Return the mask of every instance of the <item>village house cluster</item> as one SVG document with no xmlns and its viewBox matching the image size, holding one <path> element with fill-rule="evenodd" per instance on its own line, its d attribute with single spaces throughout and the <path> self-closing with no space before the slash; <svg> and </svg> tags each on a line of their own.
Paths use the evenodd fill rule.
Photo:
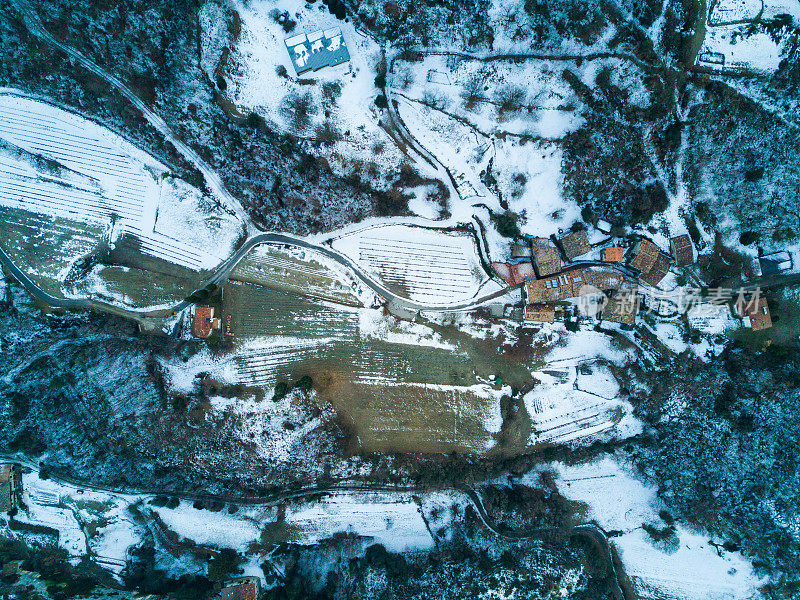
<svg viewBox="0 0 800 600">
<path fill-rule="evenodd" d="M 659 293 L 659 286 L 673 267 L 682 269 L 694 265 L 696 260 L 695 249 L 688 234 L 676 235 L 669 240 L 669 250 L 664 250 L 652 240 L 641 236 L 625 247 L 608 238 L 594 245 L 590 243 L 588 232 L 582 228 L 559 237 L 534 237 L 512 244 L 509 262 L 493 263 L 494 270 L 510 285 L 523 285 L 525 307 L 522 320 L 527 323 L 553 323 L 558 317 L 568 321 L 576 311 L 576 303 L 580 303 L 583 315 L 608 323 L 615 323 L 625 329 L 632 328 L 641 305 L 642 293 L 649 296 Z M 736 301 L 737 312 L 754 331 L 772 326 L 766 299 L 752 298 L 744 302 Z M 581 301 L 590 296 L 596 299 L 594 304 Z"/>
</svg>

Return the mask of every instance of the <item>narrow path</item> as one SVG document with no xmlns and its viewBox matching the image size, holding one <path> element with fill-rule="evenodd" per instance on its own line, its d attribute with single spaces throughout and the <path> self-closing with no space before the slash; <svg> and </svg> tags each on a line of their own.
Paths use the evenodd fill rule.
<svg viewBox="0 0 800 600">
<path fill-rule="evenodd" d="M 31 34 L 68 55 L 84 68 L 104 80 L 117 90 L 140 111 L 147 121 L 156 129 L 196 168 L 200 171 L 214 194 L 225 201 L 227 207 L 235 211 L 236 215 L 247 225 L 249 232 L 255 228 L 236 198 L 227 190 L 218 174 L 191 148 L 177 137 L 167 123 L 155 113 L 128 87 L 120 79 L 104 70 L 77 50 L 60 42 L 47 31 L 35 10 L 27 0 L 10 0 L 16 7 L 26 27 Z"/>
<path fill-rule="evenodd" d="M 83 489 L 108 493 L 117 497 L 165 495 L 187 501 L 219 501 L 251 506 L 269 506 L 322 494 L 358 492 L 413 493 L 424 493 L 438 490 L 417 485 L 394 485 L 352 482 L 344 480 L 323 486 L 317 485 L 305 486 L 296 490 L 279 490 L 274 493 L 258 497 L 238 497 L 219 495 L 182 493 L 172 494 L 157 490 L 120 490 L 107 486 L 90 485 L 55 473 L 49 475 L 49 479 L 61 485 L 75 489 Z M 612 583 L 611 588 L 616 600 L 627 600 L 620 583 L 620 575 L 617 571 L 611 546 L 607 535 L 597 524 L 592 522 L 569 527 L 537 527 L 514 532 L 501 530 L 487 512 L 480 494 L 473 488 L 467 485 L 456 485 L 453 489 L 460 491 L 469 501 L 484 526 L 497 537 L 509 541 L 518 541 L 541 538 L 548 535 L 577 535 L 587 537 L 602 549 Z M 19 464 L 38 473 L 40 468 L 39 463 L 17 456 L 0 456 L 0 460 Z"/>
<path fill-rule="evenodd" d="M 537 527 L 513 532 L 501 531 L 486 510 L 481 497 L 473 488 L 464 485 L 458 487 L 470 501 L 483 525 L 495 535 L 506 540 L 517 540 L 536 539 L 553 534 L 562 535 L 566 534 L 586 536 L 595 544 L 602 548 L 608 571 L 613 577 L 608 578 L 614 582 L 610 589 L 617 600 L 628 600 L 620 583 L 620 575 L 616 568 L 615 562 L 610 543 L 606 534 L 597 524 L 592 522 L 571 527 L 561 528 L 553 526 Z"/>
</svg>

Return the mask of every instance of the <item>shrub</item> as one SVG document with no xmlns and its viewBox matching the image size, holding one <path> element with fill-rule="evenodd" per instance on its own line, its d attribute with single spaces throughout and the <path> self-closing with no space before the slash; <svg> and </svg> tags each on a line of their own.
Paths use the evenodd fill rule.
<svg viewBox="0 0 800 600">
<path fill-rule="evenodd" d="M 285 66 L 283 65 L 278 65 L 275 70 L 276 74 L 280 77 L 285 78 L 288 76 L 288 72 Z"/>
<path fill-rule="evenodd" d="M 241 558 L 235 550 L 231 549 L 223 549 L 209 562 L 208 575 L 209 579 L 213 581 L 222 581 L 226 579 L 231 575 L 239 572 L 239 565 L 241 562 Z"/>
<path fill-rule="evenodd" d="M 508 85 L 500 88 L 495 95 L 495 101 L 498 106 L 499 113 L 502 114 L 518 110 L 522 107 L 526 97 L 525 91 L 521 88 L 514 86 Z"/>
<path fill-rule="evenodd" d="M 750 182 L 754 182 L 760 180 L 763 176 L 765 171 L 764 167 L 759 167 L 745 171 L 744 176 L 746 181 Z"/>
<path fill-rule="evenodd" d="M 277 402 L 286 396 L 290 389 L 288 385 L 285 381 L 278 381 L 275 386 L 273 397 L 273 401 Z"/>
<path fill-rule="evenodd" d="M 304 392 L 310 391 L 313 385 L 313 381 L 311 377 L 307 375 L 303 375 L 297 382 L 294 387 Z"/>
<path fill-rule="evenodd" d="M 740 236 L 740 244 L 747 246 L 757 242 L 760 236 L 757 232 L 751 231 L 743 231 Z"/>
<path fill-rule="evenodd" d="M 473 75 L 465 84 L 461 92 L 461 97 L 464 101 L 466 108 L 471 108 L 479 101 L 483 99 L 484 85 L 483 78 L 477 75 Z"/>
<path fill-rule="evenodd" d="M 285 32 L 288 33 L 292 32 L 296 26 L 296 21 L 290 18 L 287 13 L 282 23 L 282 26 Z"/>
<path fill-rule="evenodd" d="M 337 142 L 341 139 L 341 134 L 339 131 L 330 121 L 326 120 L 325 122 L 315 128 L 315 137 L 317 141 L 325 145 L 331 145 Z"/>
<path fill-rule="evenodd" d="M 379 108 L 387 108 L 388 106 L 388 102 L 386 98 L 383 94 L 379 94 L 375 99 L 375 105 Z"/>
<path fill-rule="evenodd" d="M 245 120 L 246 125 L 255 129 L 259 129 L 266 124 L 264 118 L 256 112 L 250 112 L 247 117 L 246 122 Z"/>
<path fill-rule="evenodd" d="M 522 215 L 509 211 L 505 212 L 491 215 L 491 220 L 495 225 L 500 235 L 504 237 L 514 238 L 518 238 L 522 235 L 517 224 Z"/>
<path fill-rule="evenodd" d="M 295 131 L 303 131 L 309 126 L 312 117 L 317 111 L 310 93 L 300 94 L 293 92 L 286 95 L 281 102 L 279 110 L 282 116 Z"/>
<path fill-rule="evenodd" d="M 341 95 L 342 90 L 340 82 L 324 82 L 321 88 L 323 101 L 328 104 L 334 104 Z"/>
</svg>

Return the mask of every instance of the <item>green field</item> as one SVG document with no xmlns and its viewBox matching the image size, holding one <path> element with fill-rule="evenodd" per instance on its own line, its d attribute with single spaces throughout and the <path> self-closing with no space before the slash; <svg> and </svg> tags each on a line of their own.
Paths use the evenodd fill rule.
<svg viewBox="0 0 800 600">
<path fill-rule="evenodd" d="M 103 227 L 80 222 L 34 214 L 23 210 L 0 206 L 0 244 L 18 268 L 24 272 L 45 291 L 54 296 L 63 296 L 61 284 L 66 271 L 73 262 L 92 253 L 97 247 L 104 233 Z"/>
<path fill-rule="evenodd" d="M 126 304 L 132 307 L 142 307 L 166 304 L 171 305 L 178 304 L 201 284 L 197 278 L 189 279 L 138 269 L 111 265 L 113 266 L 101 266 L 96 277 L 101 280 L 103 288 L 111 295 L 107 296 L 93 288 L 91 279 L 81 279 L 70 289 L 74 294 L 108 302 L 117 302 L 122 298 L 126 299 Z"/>
<path fill-rule="evenodd" d="M 235 268 L 230 275 L 230 279 L 262 285 L 276 290 L 294 293 L 352 306 L 361 306 L 361 302 L 349 287 L 345 285 L 335 273 L 311 257 L 308 252 L 292 253 L 265 245 L 254 248 Z"/>
<path fill-rule="evenodd" d="M 442 452 L 453 451 L 483 452 L 493 443 L 494 437 L 485 427 L 486 416 L 497 412 L 497 399 L 479 396 L 466 388 L 477 383 L 472 359 L 468 354 L 443 348 L 390 342 L 377 339 L 365 339 L 360 335 L 358 313 L 352 309 L 328 305 L 248 283 L 228 283 L 223 291 L 223 311 L 225 320 L 229 317 L 238 347 L 236 360 L 243 383 L 270 387 L 278 380 L 293 381 L 304 375 L 310 375 L 321 398 L 330 401 L 353 426 L 365 450 Z"/>
<path fill-rule="evenodd" d="M 372 384 L 337 381 L 321 391 L 321 395 L 349 417 L 363 449 L 367 451 L 442 453 L 453 452 L 484 453 L 495 444 L 495 435 L 487 430 L 486 423 L 499 409 L 495 398 L 481 396 L 466 388 L 450 388 L 440 389 L 421 386 Z"/>
<path fill-rule="evenodd" d="M 76 272 L 72 267 L 88 257 L 107 256 L 103 250 L 106 232 L 103 226 L 38 214 L 19 209 L 0 206 L 0 245 L 18 268 L 24 272 L 44 291 L 56 297 L 79 296 L 116 304 L 122 301 L 129 306 L 136 307 L 178 303 L 199 286 L 201 275 L 173 264 L 172 273 L 151 271 L 141 268 L 132 268 L 113 265 L 99 265 L 94 273 Z"/>
</svg>

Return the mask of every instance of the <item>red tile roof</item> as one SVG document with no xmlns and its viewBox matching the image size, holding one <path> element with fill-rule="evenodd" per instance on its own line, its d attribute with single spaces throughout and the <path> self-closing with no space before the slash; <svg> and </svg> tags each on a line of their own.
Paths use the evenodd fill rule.
<svg viewBox="0 0 800 600">
<path fill-rule="evenodd" d="M 657 286 L 669 271 L 670 259 L 665 255 L 659 252 L 652 267 L 646 272 L 641 273 L 640 280 L 654 287 Z"/>
<path fill-rule="evenodd" d="M 610 262 L 622 262 L 624 259 L 624 251 L 622 247 L 612 246 L 603 249 L 601 253 L 603 261 Z"/>
<path fill-rule="evenodd" d="M 671 238 L 670 242 L 676 261 L 676 265 L 679 267 L 690 265 L 694 263 L 694 252 L 690 237 L 684 234 Z"/>
<path fill-rule="evenodd" d="M 579 230 L 568 235 L 560 239 L 559 241 L 567 259 L 571 260 L 579 256 L 589 253 L 592 249 L 585 230 Z"/>
<path fill-rule="evenodd" d="M 561 270 L 561 258 L 559 253 L 549 238 L 534 238 L 532 242 L 533 260 L 538 276 L 542 277 L 556 273 Z"/>
<path fill-rule="evenodd" d="M 192 329 L 194 335 L 200 338 L 206 338 L 211 334 L 213 323 L 214 311 L 213 307 L 205 305 L 199 305 L 195 306 Z"/>
<path fill-rule="evenodd" d="M 642 272 L 648 272 L 653 266 L 659 253 L 659 249 L 657 245 L 651 241 L 643 237 L 635 250 L 635 257 L 630 263 L 632 267 Z"/>
<path fill-rule="evenodd" d="M 555 307 L 552 305 L 539 303 L 526 305 L 524 317 L 525 321 L 542 322 L 546 322 L 553 323 L 555 320 Z"/>
<path fill-rule="evenodd" d="M 753 331 L 758 331 L 772 327 L 772 321 L 771 316 L 766 298 L 760 296 L 755 303 L 752 300 L 748 303 L 738 302 L 736 307 L 738 312 L 743 316 L 749 318 L 750 326 Z"/>
<path fill-rule="evenodd" d="M 233 585 L 223 588 L 221 592 L 221 600 L 256 600 L 257 594 L 256 584 L 249 582 Z"/>
</svg>

